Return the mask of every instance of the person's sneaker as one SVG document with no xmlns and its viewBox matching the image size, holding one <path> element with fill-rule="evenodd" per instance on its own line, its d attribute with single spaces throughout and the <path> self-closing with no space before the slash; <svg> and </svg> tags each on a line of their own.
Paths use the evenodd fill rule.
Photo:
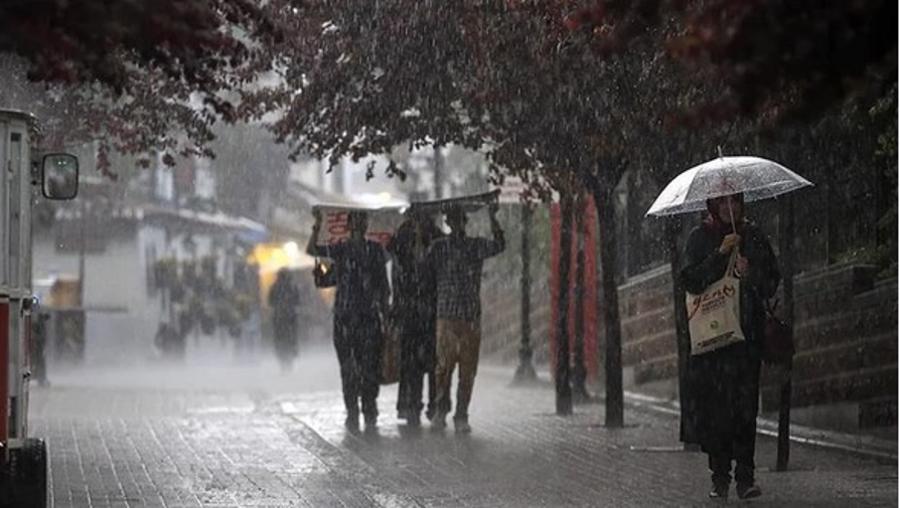
<svg viewBox="0 0 900 508">
<path fill-rule="evenodd" d="M 421 424 L 420 415 L 416 412 L 411 412 L 406 415 L 407 426 L 412 427 L 419 427 Z"/>
<path fill-rule="evenodd" d="M 729 486 L 728 484 L 713 484 L 712 488 L 708 495 L 712 499 L 718 499 L 727 500 L 728 496 Z"/>
<path fill-rule="evenodd" d="M 368 431 L 377 427 L 377 415 L 365 415 L 365 426 Z"/>
<path fill-rule="evenodd" d="M 446 429 L 446 415 L 441 414 L 437 412 L 432 419 L 431 424 L 431 428 L 438 431 Z"/>
<path fill-rule="evenodd" d="M 345 420 L 344 425 L 347 430 L 352 433 L 359 433 L 359 415 L 348 415 Z"/>
<path fill-rule="evenodd" d="M 739 499 L 749 499 L 759 497 L 762 495 L 762 491 L 757 485 L 753 484 L 737 484 L 736 491 Z"/>
<path fill-rule="evenodd" d="M 455 432 L 458 434 L 467 434 L 471 433 L 472 429 L 467 420 L 455 420 L 454 422 Z"/>
</svg>

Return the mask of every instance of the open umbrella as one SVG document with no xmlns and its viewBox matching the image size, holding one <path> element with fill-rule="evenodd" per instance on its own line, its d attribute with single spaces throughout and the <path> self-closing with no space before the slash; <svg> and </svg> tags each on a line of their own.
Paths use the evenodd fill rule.
<svg viewBox="0 0 900 508">
<path fill-rule="evenodd" d="M 717 158 L 689 169 L 679 175 L 667 185 L 645 215 L 664 216 L 705 210 L 708 199 L 739 193 L 743 193 L 745 201 L 755 201 L 770 198 L 812 185 L 809 181 L 778 163 L 763 158 L 750 156 L 731 156 Z"/>
</svg>

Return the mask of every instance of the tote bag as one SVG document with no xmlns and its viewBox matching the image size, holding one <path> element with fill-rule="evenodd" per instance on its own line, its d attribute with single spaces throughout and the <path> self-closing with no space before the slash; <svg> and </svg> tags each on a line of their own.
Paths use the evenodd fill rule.
<svg viewBox="0 0 900 508">
<path fill-rule="evenodd" d="M 384 328 L 384 339 L 382 351 L 382 355 L 380 385 L 387 385 L 395 383 L 399 381 L 400 373 L 400 361 L 401 351 L 399 322 L 395 319 L 387 319 Z"/>
<path fill-rule="evenodd" d="M 725 275 L 719 280 L 711 285 L 701 294 L 686 293 L 686 303 L 688 314 L 691 343 L 691 355 L 700 355 L 745 340 L 741 327 L 740 308 L 740 280 L 734 276 L 734 268 L 737 257 L 736 248 L 731 255 Z"/>
</svg>

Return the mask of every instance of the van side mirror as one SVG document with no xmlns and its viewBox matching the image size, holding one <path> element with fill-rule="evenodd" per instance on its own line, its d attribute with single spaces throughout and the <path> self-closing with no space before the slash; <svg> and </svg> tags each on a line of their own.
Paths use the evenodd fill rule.
<svg viewBox="0 0 900 508">
<path fill-rule="evenodd" d="M 43 196 L 52 200 L 70 200 L 77 197 L 79 168 L 77 156 L 65 153 L 54 153 L 45 155 L 42 160 L 41 172 L 42 192 Z"/>
</svg>

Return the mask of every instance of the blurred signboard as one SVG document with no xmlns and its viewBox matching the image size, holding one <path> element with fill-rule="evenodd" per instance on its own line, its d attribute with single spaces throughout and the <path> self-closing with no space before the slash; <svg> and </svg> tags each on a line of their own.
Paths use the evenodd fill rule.
<svg viewBox="0 0 900 508">
<path fill-rule="evenodd" d="M 367 208 L 360 208 L 337 205 L 315 205 L 313 210 L 321 214 L 322 222 L 316 244 L 321 246 L 334 244 L 349 238 L 350 234 L 348 219 L 351 211 L 365 212 L 368 217 L 369 223 L 366 237 L 381 244 L 386 246 L 396 229 L 403 221 L 403 207 Z"/>
<path fill-rule="evenodd" d="M 414 202 L 407 206 L 397 206 L 374 208 L 355 207 L 344 205 L 314 205 L 313 210 L 321 214 L 322 222 L 316 242 L 317 245 L 330 245 L 342 241 L 350 236 L 348 220 L 350 212 L 356 211 L 366 213 L 369 221 L 366 237 L 386 246 L 397 229 L 405 219 L 404 214 L 407 210 L 411 209 L 437 216 L 451 207 L 459 206 L 469 213 L 477 212 L 492 202 L 496 202 L 501 193 L 498 189 L 486 193 L 445 199 Z"/>
</svg>

